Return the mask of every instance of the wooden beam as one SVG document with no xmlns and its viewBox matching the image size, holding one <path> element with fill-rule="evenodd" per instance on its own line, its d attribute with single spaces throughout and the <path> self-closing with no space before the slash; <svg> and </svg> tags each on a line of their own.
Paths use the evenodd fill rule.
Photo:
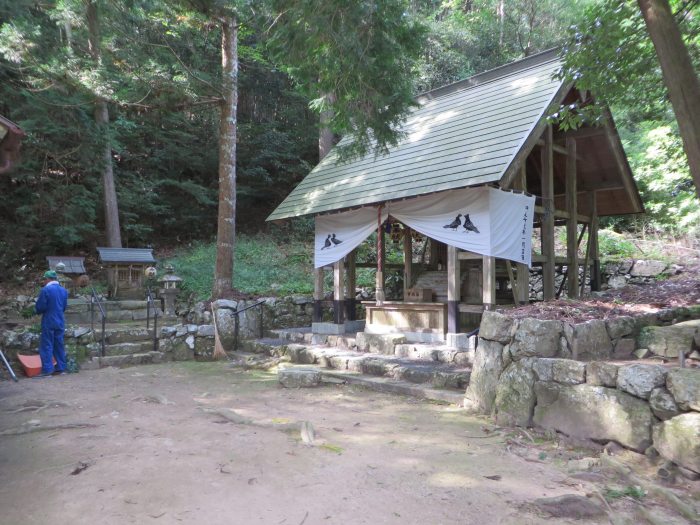
<svg viewBox="0 0 700 525">
<path fill-rule="evenodd" d="M 482 292 L 482 300 L 485 309 L 490 310 L 496 303 L 496 270 L 495 257 L 487 256 L 483 256 L 483 269 L 482 273 L 483 277 Z"/>
<path fill-rule="evenodd" d="M 313 322 L 322 322 L 322 302 L 324 298 L 324 272 L 323 268 L 314 268 L 314 294 L 313 292 L 314 303 L 312 318 Z"/>
<path fill-rule="evenodd" d="M 566 207 L 570 217 L 567 221 L 567 256 L 569 260 L 568 285 L 568 298 L 579 298 L 578 254 L 578 223 L 575 217 L 577 217 L 577 182 L 576 159 L 576 140 L 570 137 L 566 142 L 566 148 L 569 153 L 566 163 Z"/>
<path fill-rule="evenodd" d="M 345 296 L 344 291 L 344 282 L 343 277 L 344 263 L 342 259 L 333 264 L 334 292 L 334 322 L 341 325 L 344 321 L 344 300 Z"/>
<path fill-rule="evenodd" d="M 554 210 L 553 214 L 555 218 L 568 219 L 571 217 L 568 211 L 555 209 Z M 577 214 L 577 221 L 581 222 L 590 223 L 590 217 L 586 215 Z M 535 214 L 544 215 L 545 211 L 544 206 L 535 206 Z"/>
<path fill-rule="evenodd" d="M 352 250 L 346 257 L 346 271 L 345 304 L 345 318 L 348 320 L 356 320 L 356 301 L 355 297 L 356 281 L 356 250 Z"/>
<path fill-rule="evenodd" d="M 554 299 L 555 295 L 554 236 L 554 198 L 553 187 L 554 183 L 553 170 L 553 149 L 552 126 L 548 125 L 545 131 L 544 136 L 545 146 L 541 149 L 542 167 L 542 193 L 543 213 L 541 230 L 542 240 L 542 255 L 546 258 L 543 267 L 543 292 L 544 300 L 549 300 Z"/>
<path fill-rule="evenodd" d="M 515 156 L 511 160 L 510 164 L 499 181 L 499 185 L 503 188 L 511 188 L 513 184 L 514 179 L 519 176 L 519 168 L 531 152 L 544 131 L 552 126 L 547 123 L 546 118 L 540 118 L 538 122 Z M 559 104 L 570 90 L 573 86 L 573 83 L 561 84 L 559 89 L 552 99 L 552 104 Z"/>
<path fill-rule="evenodd" d="M 605 134 L 605 129 L 602 127 L 588 127 L 586 128 L 580 128 L 576 130 L 568 130 L 564 132 L 558 132 L 553 136 L 554 140 L 559 141 L 564 141 L 568 138 L 581 139 L 593 137 L 600 136 Z"/>
<path fill-rule="evenodd" d="M 590 231 L 591 239 L 591 291 L 599 291 L 601 283 L 600 265 L 599 254 L 598 237 L 599 221 L 597 211 L 597 194 L 595 191 L 591 193 L 591 201 L 590 205 L 591 215 Z"/>
<path fill-rule="evenodd" d="M 459 311 L 458 307 L 460 300 L 460 262 L 458 256 L 458 251 L 456 247 L 449 245 L 447 247 L 447 283 L 448 305 L 448 322 L 447 333 L 459 333 Z"/>
<path fill-rule="evenodd" d="M 514 304 L 518 304 L 519 293 L 518 289 L 519 283 L 516 283 L 514 276 L 514 273 L 511 266 L 511 262 L 509 260 L 505 260 L 506 267 L 508 276 L 512 291 Z"/>
<path fill-rule="evenodd" d="M 404 265 L 404 301 L 407 295 L 407 290 L 412 286 L 412 242 L 411 229 L 407 226 L 404 225 L 403 249 Z"/>
<path fill-rule="evenodd" d="M 527 304 L 529 301 L 529 289 L 530 285 L 529 280 L 529 269 L 527 265 L 522 263 L 516 263 L 516 275 L 518 286 L 518 296 L 515 304 Z"/>
</svg>

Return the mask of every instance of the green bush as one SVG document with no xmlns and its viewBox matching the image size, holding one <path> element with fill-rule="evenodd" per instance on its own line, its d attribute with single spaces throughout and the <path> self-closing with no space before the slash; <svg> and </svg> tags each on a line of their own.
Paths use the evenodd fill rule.
<svg viewBox="0 0 700 525">
<path fill-rule="evenodd" d="M 599 244 L 600 256 L 603 258 L 630 258 L 634 257 L 638 254 L 638 250 L 633 243 L 622 235 L 611 230 L 604 229 L 599 231 Z"/>
</svg>

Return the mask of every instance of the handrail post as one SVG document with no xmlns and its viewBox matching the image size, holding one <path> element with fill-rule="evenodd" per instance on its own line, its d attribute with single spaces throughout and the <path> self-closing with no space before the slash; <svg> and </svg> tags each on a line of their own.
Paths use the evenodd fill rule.
<svg viewBox="0 0 700 525">
<path fill-rule="evenodd" d="M 105 357 L 105 344 L 106 320 L 105 315 L 102 315 L 102 324 L 101 345 L 101 357 Z"/>
<path fill-rule="evenodd" d="M 236 311 L 235 314 L 234 343 L 234 351 L 237 351 L 238 347 L 239 331 L 239 326 L 240 322 L 238 313 L 240 312 Z"/>
<path fill-rule="evenodd" d="M 154 325 L 153 346 L 153 350 L 156 351 L 158 350 L 158 335 L 157 337 L 158 331 L 158 313 L 157 308 L 154 312 Z"/>
<path fill-rule="evenodd" d="M 263 303 L 259 303 L 260 309 L 260 338 L 262 339 L 264 336 L 264 329 L 263 320 L 264 314 Z"/>
</svg>

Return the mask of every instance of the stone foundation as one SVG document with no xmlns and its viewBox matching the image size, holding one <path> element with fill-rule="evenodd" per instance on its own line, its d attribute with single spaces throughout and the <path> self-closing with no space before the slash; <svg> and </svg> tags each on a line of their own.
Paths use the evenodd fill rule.
<svg viewBox="0 0 700 525">
<path fill-rule="evenodd" d="M 484 312 L 470 383 L 465 393 L 465 406 L 472 410 L 494 416 L 500 425 L 535 426 L 560 432 L 574 437 L 606 443 L 612 441 L 641 453 L 651 445 L 664 457 L 700 474 L 700 368 L 674 368 L 675 364 L 633 363 L 617 363 L 613 361 L 621 340 L 629 340 L 628 350 L 634 350 L 645 338 L 648 327 L 696 314 L 695 310 L 684 308 L 633 318 L 593 321 L 573 325 L 559 321 L 543 321 L 535 319 L 514 320 L 496 312 Z M 694 337 L 681 337 L 677 349 L 689 354 L 694 351 Z M 681 332 L 690 331 L 680 323 L 668 328 Z M 660 355 L 671 357 L 666 351 Z"/>
</svg>

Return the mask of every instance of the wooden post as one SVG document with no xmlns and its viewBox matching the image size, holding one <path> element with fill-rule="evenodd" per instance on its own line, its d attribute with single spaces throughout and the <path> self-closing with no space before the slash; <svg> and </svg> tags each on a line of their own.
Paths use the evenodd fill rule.
<svg viewBox="0 0 700 525">
<path fill-rule="evenodd" d="M 599 252 L 598 238 L 599 220 L 597 212 L 597 195 L 595 190 L 591 194 L 591 211 L 590 209 L 591 225 L 590 235 L 591 243 L 591 262 L 592 266 L 591 271 L 591 291 L 599 291 L 601 283 Z"/>
<path fill-rule="evenodd" d="M 403 289 L 404 293 L 404 301 L 406 301 L 407 291 L 411 286 L 412 280 L 412 242 L 411 229 L 407 226 L 404 225 L 403 251 L 404 261 L 404 285 Z"/>
<path fill-rule="evenodd" d="M 334 263 L 333 267 L 334 287 L 334 324 L 342 324 L 344 321 L 344 300 L 345 294 L 343 275 L 344 264 L 343 259 Z"/>
<path fill-rule="evenodd" d="M 379 306 L 383 305 L 385 300 L 384 283 L 384 237 L 381 218 L 382 212 L 382 206 L 378 206 L 377 237 L 377 261 L 376 284 L 376 289 L 375 294 L 376 304 Z"/>
<path fill-rule="evenodd" d="M 322 312 L 322 302 L 324 298 L 324 272 L 323 268 L 314 268 L 314 291 L 313 296 L 314 300 L 312 322 L 321 322 L 323 317 Z"/>
<path fill-rule="evenodd" d="M 578 234 L 578 224 L 577 217 L 578 213 L 577 202 L 577 180 L 576 157 L 576 141 L 571 138 L 566 140 L 567 155 L 566 162 L 566 210 L 569 214 L 567 221 L 567 233 L 568 285 L 568 298 L 579 298 L 579 279 L 578 246 L 577 238 Z"/>
<path fill-rule="evenodd" d="M 544 212 L 542 219 L 542 253 L 544 257 L 543 268 L 543 292 L 544 300 L 555 299 L 555 261 L 554 238 L 554 199 L 553 176 L 553 135 L 552 126 L 548 125 L 544 134 L 544 145 L 541 150 L 542 168 L 542 197 Z"/>
<path fill-rule="evenodd" d="M 356 319 L 356 301 L 355 297 L 356 279 L 356 250 L 354 250 L 346 256 L 346 268 L 347 272 L 346 277 L 345 308 L 345 318 L 352 321 Z"/>
<path fill-rule="evenodd" d="M 448 316 L 447 323 L 447 333 L 459 333 L 459 313 L 460 291 L 460 262 L 458 256 L 458 251 L 456 247 L 449 245 L 447 247 L 447 283 L 448 305 L 447 312 Z"/>
<path fill-rule="evenodd" d="M 483 256 L 483 269 L 482 300 L 485 310 L 490 310 L 496 305 L 496 270 L 495 257 L 487 256 Z"/>
</svg>

